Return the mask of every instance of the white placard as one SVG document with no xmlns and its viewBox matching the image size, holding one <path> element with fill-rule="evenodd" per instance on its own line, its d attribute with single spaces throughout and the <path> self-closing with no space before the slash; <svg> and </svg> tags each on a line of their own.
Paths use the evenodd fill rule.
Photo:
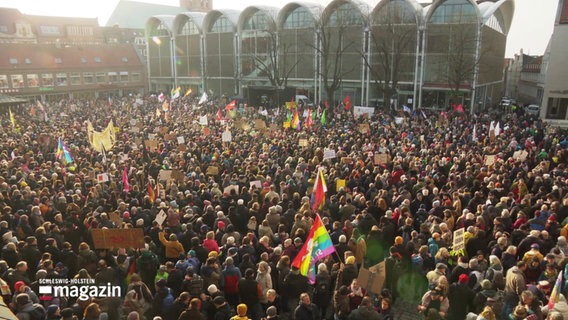
<svg viewBox="0 0 568 320">
<path fill-rule="evenodd" d="M 162 225 L 165 220 L 166 220 L 167 216 L 167 215 L 163 209 L 156 215 L 155 221 L 160 225 Z"/>
<path fill-rule="evenodd" d="M 206 115 L 204 116 L 200 116 L 199 120 L 199 124 L 202 125 L 207 126 L 208 124 L 208 119 Z"/>
<path fill-rule="evenodd" d="M 177 139 L 178 144 L 185 144 L 185 140 L 184 136 L 178 136 Z"/>
<path fill-rule="evenodd" d="M 109 180 L 108 174 L 106 173 L 102 173 L 97 175 L 97 182 L 100 183 L 108 182 Z"/>
<path fill-rule="evenodd" d="M 148 135 L 148 140 L 155 140 L 156 134 L 150 133 Z"/>
<path fill-rule="evenodd" d="M 395 123 L 398 124 L 402 124 L 404 120 L 404 118 L 402 117 L 395 117 Z"/>
<path fill-rule="evenodd" d="M 325 149 L 324 152 L 323 159 L 332 159 L 336 157 L 336 154 L 335 150 L 331 149 Z"/>
<path fill-rule="evenodd" d="M 262 188 L 262 184 L 260 180 L 256 180 L 254 181 L 250 181 L 249 184 L 251 187 L 254 186 L 258 189 L 261 189 Z"/>
<path fill-rule="evenodd" d="M 224 133 L 223 131 L 222 138 L 222 142 L 231 142 L 232 140 L 232 135 L 230 131 L 225 131 Z"/>
</svg>

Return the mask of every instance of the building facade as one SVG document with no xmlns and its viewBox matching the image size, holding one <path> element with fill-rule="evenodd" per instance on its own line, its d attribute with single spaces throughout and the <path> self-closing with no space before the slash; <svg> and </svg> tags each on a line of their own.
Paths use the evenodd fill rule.
<svg viewBox="0 0 568 320">
<path fill-rule="evenodd" d="M 142 33 L 120 32 L 111 29 L 107 30 L 98 26 L 96 19 L 33 16 L 21 14 L 17 9 L 0 8 L 0 92 L 31 100 L 47 100 L 122 96 L 130 94 L 144 94 L 147 90 L 146 66 L 135 39 Z"/>
<path fill-rule="evenodd" d="M 191 88 L 195 92 L 206 91 L 215 95 L 239 96 L 250 86 L 294 87 L 315 101 L 338 101 L 349 95 L 355 105 L 387 105 L 429 108 L 445 108 L 455 103 L 460 103 L 473 110 L 485 109 L 498 103 L 503 91 L 503 63 L 507 36 L 514 12 L 514 0 L 487 1 L 457 0 L 437 0 L 425 7 L 413 0 L 383 0 L 373 6 L 367 2 L 355 0 L 336 0 L 323 7 L 313 3 L 291 2 L 279 9 L 265 6 L 251 6 L 241 10 L 212 10 L 208 12 L 191 12 L 174 15 L 155 15 L 146 22 L 146 33 L 148 48 L 148 72 L 150 90 L 167 92 L 178 86 Z"/>
<path fill-rule="evenodd" d="M 559 0 L 558 10 L 556 16 L 554 29 L 545 56 L 547 57 L 545 65 L 546 74 L 544 87 L 543 100 L 541 110 L 541 117 L 568 128 L 568 83 L 565 78 L 568 73 L 568 67 L 566 63 L 566 58 L 568 55 L 568 1 L 564 0 Z"/>
</svg>

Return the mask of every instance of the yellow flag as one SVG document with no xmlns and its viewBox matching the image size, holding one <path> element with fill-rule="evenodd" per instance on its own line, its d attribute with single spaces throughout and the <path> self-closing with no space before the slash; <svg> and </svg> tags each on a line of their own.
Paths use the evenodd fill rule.
<svg viewBox="0 0 568 320">
<path fill-rule="evenodd" d="M 16 126 L 16 124 L 14 116 L 11 110 L 11 108 L 9 108 L 9 114 L 11 123 L 13 128 L 17 127 Z"/>
<path fill-rule="evenodd" d="M 190 89 L 189 87 L 188 89 L 184 95 L 184 97 L 188 96 L 192 91 L 191 87 Z"/>
</svg>

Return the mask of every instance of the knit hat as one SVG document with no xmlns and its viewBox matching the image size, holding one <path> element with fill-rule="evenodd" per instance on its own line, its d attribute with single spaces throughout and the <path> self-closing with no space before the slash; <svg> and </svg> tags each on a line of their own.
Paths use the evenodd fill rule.
<svg viewBox="0 0 568 320">
<path fill-rule="evenodd" d="M 247 312 L 247 308 L 246 304 L 239 304 L 237 307 L 237 312 L 238 316 L 243 317 L 245 317 Z"/>
<path fill-rule="evenodd" d="M 461 274 L 458 279 L 460 283 L 465 284 L 469 281 L 469 276 L 466 274 Z"/>
<path fill-rule="evenodd" d="M 14 285 L 14 287 L 15 291 L 19 291 L 20 288 L 25 285 L 24 281 L 17 281 Z"/>
<path fill-rule="evenodd" d="M 53 316 L 59 307 L 56 305 L 50 305 L 49 307 L 48 305 L 46 312 L 47 310 L 47 315 L 49 316 Z"/>
<path fill-rule="evenodd" d="M 355 257 L 353 256 L 349 256 L 345 261 L 346 264 L 355 264 Z"/>
<path fill-rule="evenodd" d="M 347 239 L 345 235 L 340 235 L 339 238 L 339 243 L 346 243 L 347 241 Z"/>
<path fill-rule="evenodd" d="M 226 301 L 224 297 L 222 296 L 216 296 L 213 300 L 214 304 L 221 305 L 225 303 Z"/>
<path fill-rule="evenodd" d="M 395 245 L 399 245 L 403 244 L 403 238 L 401 236 L 397 236 L 396 238 L 395 236 L 395 242 L 394 240 Z"/>
<path fill-rule="evenodd" d="M 218 292 L 219 291 L 216 285 L 212 284 L 207 288 L 208 293 L 211 295 L 212 295 Z"/>
</svg>

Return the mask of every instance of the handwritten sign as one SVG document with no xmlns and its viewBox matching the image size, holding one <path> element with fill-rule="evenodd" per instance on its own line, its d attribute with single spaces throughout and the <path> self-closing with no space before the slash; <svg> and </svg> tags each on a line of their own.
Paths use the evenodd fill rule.
<svg viewBox="0 0 568 320">
<path fill-rule="evenodd" d="M 254 181 L 250 181 L 249 184 L 250 187 L 254 186 L 255 187 L 258 189 L 261 189 L 262 188 L 262 184 L 260 180 L 256 180 Z"/>
<path fill-rule="evenodd" d="M 108 174 L 106 173 L 102 173 L 97 175 L 97 182 L 100 183 L 108 182 L 109 180 Z"/>
<path fill-rule="evenodd" d="M 302 147 L 306 147 L 308 144 L 308 140 L 306 139 L 299 139 L 299 146 Z"/>
<path fill-rule="evenodd" d="M 155 221 L 160 225 L 162 225 L 165 220 L 166 220 L 167 216 L 166 212 L 162 209 L 156 216 L 157 217 L 153 220 Z"/>
<path fill-rule="evenodd" d="M 151 151 L 156 151 L 158 148 L 158 141 L 156 140 L 145 140 L 145 147 Z"/>
<path fill-rule="evenodd" d="M 208 124 L 208 120 L 206 115 L 204 116 L 200 116 L 199 119 L 199 124 L 202 125 L 207 126 Z"/>
<path fill-rule="evenodd" d="M 183 182 L 185 178 L 184 174 L 179 170 L 175 169 L 176 170 L 172 170 L 171 176 L 171 180 L 172 179 L 178 182 Z"/>
<path fill-rule="evenodd" d="M 219 171 L 219 168 L 216 166 L 209 166 L 207 169 L 206 174 L 209 175 L 218 175 Z"/>
<path fill-rule="evenodd" d="M 465 241 L 464 236 L 465 228 L 461 228 L 456 230 L 455 230 L 453 234 L 453 246 L 452 248 L 454 252 L 456 252 L 465 249 Z"/>
<path fill-rule="evenodd" d="M 324 152 L 323 159 L 332 159 L 336 157 L 336 154 L 335 150 L 331 149 L 325 149 Z"/>
<path fill-rule="evenodd" d="M 525 150 L 517 150 L 519 151 L 515 151 L 513 155 L 513 159 L 523 162 L 525 161 L 528 155 L 528 152 Z"/>
<path fill-rule="evenodd" d="M 222 142 L 231 142 L 232 140 L 232 135 L 230 131 L 226 131 L 222 133 Z"/>
<path fill-rule="evenodd" d="M 494 164 L 495 162 L 495 155 L 487 155 L 485 160 L 485 164 L 486 166 L 490 166 Z"/>
<path fill-rule="evenodd" d="M 144 235 L 142 228 L 134 228 L 132 229 L 92 229 L 91 233 L 95 250 L 96 249 L 103 249 L 126 248 L 145 248 Z"/>
<path fill-rule="evenodd" d="M 109 219 L 113 222 L 118 226 L 122 226 L 123 219 L 122 219 L 118 213 L 113 211 L 109 213 Z"/>
<path fill-rule="evenodd" d="M 387 164 L 388 162 L 388 154 L 384 153 L 380 154 L 375 154 L 374 157 L 374 164 L 376 165 Z"/>
</svg>

